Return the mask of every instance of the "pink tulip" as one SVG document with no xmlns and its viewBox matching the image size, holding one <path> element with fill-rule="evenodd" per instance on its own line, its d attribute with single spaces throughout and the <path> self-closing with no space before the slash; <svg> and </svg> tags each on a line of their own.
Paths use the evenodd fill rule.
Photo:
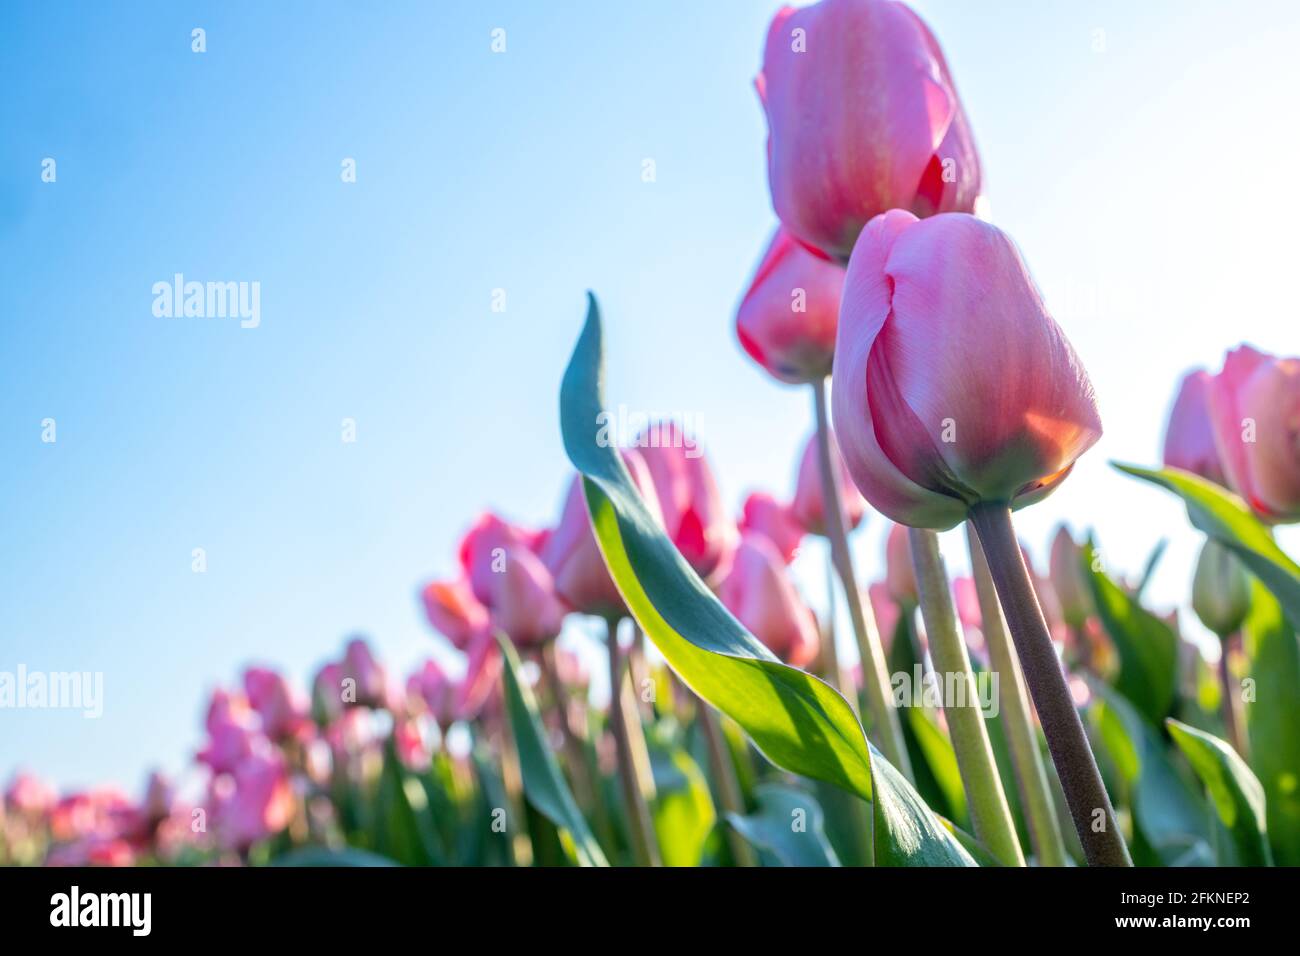
<svg viewBox="0 0 1300 956">
<path fill-rule="evenodd" d="M 870 585 L 867 590 L 868 598 L 875 618 L 883 649 L 887 652 L 890 650 L 903 610 L 893 598 L 885 582 L 877 582 Z M 861 684 L 860 670 L 857 683 Z"/>
<path fill-rule="evenodd" d="M 736 330 L 743 349 L 764 369 L 783 383 L 798 384 L 821 381 L 831 371 L 844 268 L 818 257 L 796 242 L 784 229 L 778 228 L 737 311 Z"/>
<path fill-rule="evenodd" d="M 312 712 L 317 723 L 323 726 L 328 725 L 343 713 L 343 676 L 341 664 L 335 662 L 331 662 L 321 667 L 314 678 L 312 686 Z"/>
<path fill-rule="evenodd" d="M 1216 446 L 1210 415 L 1209 399 L 1212 377 L 1202 369 L 1187 374 L 1182 381 L 1166 427 L 1163 456 L 1165 465 L 1192 472 L 1220 485 L 1227 483 Z"/>
<path fill-rule="evenodd" d="M 897 208 L 925 216 L 940 212 L 973 212 L 981 190 L 980 166 L 968 123 L 941 49 L 925 24 L 906 5 L 890 0 L 826 0 L 803 8 L 782 8 L 772 21 L 756 86 L 767 116 L 769 182 L 775 209 L 784 226 L 803 244 L 839 261 L 846 261 L 862 228 L 876 215 Z"/>
<path fill-rule="evenodd" d="M 901 525 L 895 524 L 890 527 L 886 540 L 886 589 L 892 600 L 904 608 L 915 608 L 919 603 L 918 590 L 907 529 Z"/>
<path fill-rule="evenodd" d="M 946 214 L 923 220 L 897 209 L 872 221 L 856 246 L 847 273 L 834 372 L 833 417 L 844 458 L 859 488 L 874 507 L 898 523 L 943 531 L 964 520 L 972 504 L 1005 501 L 1017 508 L 1041 499 L 1063 481 L 1078 457 L 1100 438 L 1101 426 L 1089 378 L 1064 335 L 1048 314 L 1012 241 L 997 228 L 965 214 Z"/>
<path fill-rule="evenodd" d="M 489 613 L 473 592 L 467 577 L 459 577 L 451 580 L 432 582 L 423 589 L 421 596 L 427 617 L 432 627 L 443 635 L 458 649 L 463 649 L 476 639 L 490 630 Z"/>
<path fill-rule="evenodd" d="M 506 551 L 514 549 L 536 551 L 543 534 L 514 525 L 491 513 L 484 513 L 466 533 L 459 548 L 459 556 L 462 567 L 478 600 L 487 605 L 490 601 L 493 586 L 491 575 L 504 568 Z"/>
<path fill-rule="evenodd" d="M 1080 548 L 1063 524 L 1057 530 L 1052 542 L 1049 557 L 1049 574 L 1048 587 L 1043 587 L 1040 581 L 1039 597 L 1049 621 L 1056 615 L 1072 628 L 1081 627 L 1092 611 L 1091 593 L 1083 576 Z M 1026 564 L 1032 576 L 1037 577 L 1032 564 L 1026 556 Z"/>
<path fill-rule="evenodd" d="M 233 771 L 233 787 L 217 801 L 217 816 L 218 832 L 223 846 L 234 849 L 243 849 L 284 829 L 290 823 L 295 803 L 293 791 L 283 757 L 278 752 L 268 749 L 247 756 Z"/>
<path fill-rule="evenodd" d="M 807 442 L 801 459 L 793 502 L 791 508 L 796 518 L 808 533 L 825 536 L 827 532 L 819 450 L 815 433 Z M 830 437 L 831 445 L 832 469 L 837 478 L 841 505 L 847 519 L 849 531 L 856 528 L 865 516 L 866 502 L 855 485 L 841 454 L 833 432 Z"/>
<path fill-rule="evenodd" d="M 482 712 L 500 678 L 504 664 L 498 645 L 491 638 L 485 637 L 472 644 L 468 650 L 466 672 L 458 683 L 455 698 L 455 710 L 460 720 L 473 720 Z"/>
<path fill-rule="evenodd" d="M 257 732 L 256 724 L 246 699 L 241 695 L 233 695 L 219 688 L 213 694 L 205 722 L 208 738 L 207 746 L 198 755 L 198 759 L 209 766 L 214 773 L 228 772 L 251 751 L 253 740 Z"/>
<path fill-rule="evenodd" d="M 244 688 L 250 705 L 260 716 L 264 733 L 274 741 L 281 741 L 298 735 L 307 727 L 306 705 L 297 692 L 280 674 L 265 668 L 251 667 L 244 672 Z"/>
<path fill-rule="evenodd" d="M 622 597 L 610 576 L 592 530 L 581 476 L 575 475 L 570 484 L 559 523 L 546 537 L 539 551 L 542 561 L 553 576 L 557 593 L 576 612 L 598 616 L 625 615 L 626 610 Z M 643 458 L 636 450 L 627 450 L 623 452 L 624 461 L 643 496 L 654 497 L 653 484 Z"/>
<path fill-rule="evenodd" d="M 388 701 L 387 676 L 382 666 L 378 663 L 365 640 L 361 638 L 353 638 L 346 646 L 341 665 L 341 678 L 345 680 L 351 678 L 355 683 L 355 703 L 362 706 L 373 707 L 385 707 Z"/>
<path fill-rule="evenodd" d="M 638 437 L 635 444 L 649 470 L 667 534 L 689 564 L 707 581 L 716 581 L 725 575 L 734 555 L 739 535 L 723 503 L 711 470 L 701 448 L 690 442 L 674 424 L 660 424 Z"/>
<path fill-rule="evenodd" d="M 1272 523 L 1300 522 L 1300 358 L 1279 359 L 1243 345 L 1227 354 L 1222 371 L 1212 380 L 1208 395 L 1216 445 L 1230 487 L 1239 494 L 1261 518 Z"/>
<path fill-rule="evenodd" d="M 745 627 L 785 662 L 797 667 L 805 667 L 817 657 L 819 644 L 817 624 L 811 612 L 796 592 L 788 576 L 779 552 L 766 536 L 750 533 L 743 536 L 730 571 L 718 590 L 720 599 Z"/>
<path fill-rule="evenodd" d="M 489 584 L 487 604 L 493 628 L 507 635 L 515 645 L 530 646 L 539 644 L 558 636 L 567 610 L 555 591 L 554 581 L 542 562 L 532 551 L 511 546 L 501 553 L 501 570 L 490 574 L 487 579 Z"/>
<path fill-rule="evenodd" d="M 746 498 L 739 527 L 742 534 L 752 532 L 766 536 L 774 545 L 786 564 L 790 563 L 798 550 L 804 534 L 804 530 L 790 508 L 778 502 L 772 495 L 762 492 L 753 492 Z"/>
</svg>

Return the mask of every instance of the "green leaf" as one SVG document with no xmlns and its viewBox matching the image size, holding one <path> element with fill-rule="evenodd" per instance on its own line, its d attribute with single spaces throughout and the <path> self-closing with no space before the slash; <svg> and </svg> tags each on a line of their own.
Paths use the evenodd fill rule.
<svg viewBox="0 0 1300 956">
<path fill-rule="evenodd" d="M 1300 566 L 1278 547 L 1268 526 L 1259 520 L 1240 497 L 1215 484 L 1190 473 L 1172 468 L 1158 470 L 1113 463 L 1119 470 L 1163 487 L 1182 497 L 1192 524 L 1232 550 L 1280 601 L 1292 621 L 1300 621 Z"/>
<path fill-rule="evenodd" d="M 611 574 L 632 614 L 682 680 L 695 692 L 738 723 L 769 761 L 803 776 L 828 781 L 871 801 L 873 794 L 873 767 L 877 776 L 875 796 L 877 859 L 931 864 L 972 865 L 973 860 L 897 773 L 870 747 L 854 711 L 838 692 L 814 676 L 780 662 L 723 607 L 662 531 L 637 492 L 619 453 L 603 435 L 608 419 L 602 408 L 602 326 L 594 297 L 589 297 L 588 319 L 565 374 L 561 392 L 562 431 L 568 457 L 584 476 L 584 489 L 595 535 Z"/>
<path fill-rule="evenodd" d="M 443 864 L 434 831 L 426 794 L 420 782 L 407 771 L 397 754 L 392 736 L 385 741 L 383 763 L 376 792 L 374 824 L 376 828 L 375 847 L 381 853 L 406 866 L 430 866 Z"/>
<path fill-rule="evenodd" d="M 1177 673 L 1177 635 L 1169 625 L 1143 608 L 1132 595 L 1115 583 L 1103 572 L 1094 569 L 1094 550 L 1091 542 L 1086 542 L 1080 550 L 1081 573 L 1090 586 L 1099 619 L 1115 644 L 1120 660 L 1120 667 L 1116 685 L 1121 694 L 1135 705 L 1148 720 L 1158 727 L 1174 707 Z"/>
<path fill-rule="evenodd" d="M 936 785 L 941 791 L 952 818 L 965 821 L 968 817 L 965 792 L 952 743 L 937 723 L 923 707 L 909 706 L 905 710 L 906 725 L 915 739 L 924 764 L 932 775 Z"/>
<path fill-rule="evenodd" d="M 585 866 L 608 866 L 604 853 L 592 835 L 547 743 L 532 690 L 519 678 L 520 662 L 511 642 L 499 634 L 497 638 L 507 665 L 503 668 L 505 697 L 510 724 L 518 752 L 525 796 L 533 807 L 570 837 L 579 864 Z"/>
<path fill-rule="evenodd" d="M 652 741 L 650 747 L 651 766 L 657 795 L 651 812 L 664 866 L 695 867 L 701 864 L 709 835 L 716 822 L 716 815 L 707 780 L 694 760 L 680 747 Z"/>
<path fill-rule="evenodd" d="M 396 860 L 350 846 L 336 849 L 317 846 L 309 846 L 293 850 L 277 857 L 271 861 L 271 866 L 284 867 L 392 867 L 400 865 Z"/>
<path fill-rule="evenodd" d="M 1265 830 L 1265 797 L 1262 785 L 1234 749 L 1223 740 L 1170 718 L 1165 722 L 1172 737 L 1206 787 L 1219 819 L 1232 836 L 1235 855 L 1231 860 L 1220 861 L 1223 865 L 1258 866 L 1271 866 L 1272 860 Z"/>
<path fill-rule="evenodd" d="M 1168 757 L 1162 735 L 1147 722 L 1134 705 L 1115 690 L 1096 679 L 1088 683 L 1094 694 L 1089 713 L 1100 738 L 1100 747 L 1110 759 L 1128 791 L 1135 831 L 1134 859 L 1141 865 L 1160 864 L 1169 865 L 1179 858 L 1196 859 L 1195 854 L 1187 856 L 1189 848 L 1208 843 L 1207 811 L 1198 794 L 1182 779 Z M 1150 854 L 1142 854 L 1142 848 L 1149 848 Z"/>
<path fill-rule="evenodd" d="M 821 808 L 811 794 L 794 786 L 766 782 L 756 789 L 759 805 L 759 812 L 746 816 L 727 814 L 728 823 L 757 849 L 771 853 L 784 867 L 839 867 L 840 862 L 825 835 Z"/>
<path fill-rule="evenodd" d="M 1276 598 L 1257 581 L 1252 588 L 1252 607 L 1242 631 L 1250 678 L 1254 681 L 1254 696 L 1245 703 L 1250 764 L 1265 790 L 1267 829 L 1275 860 L 1282 866 L 1300 866 L 1300 650 L 1295 631 Z"/>
</svg>

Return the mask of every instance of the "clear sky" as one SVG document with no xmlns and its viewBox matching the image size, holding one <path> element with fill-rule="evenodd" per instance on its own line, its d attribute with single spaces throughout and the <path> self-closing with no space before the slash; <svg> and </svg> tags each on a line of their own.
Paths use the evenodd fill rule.
<svg viewBox="0 0 1300 956">
<path fill-rule="evenodd" d="M 0 13 L 0 579 L 0 669 L 103 671 L 104 717 L 57 711 L 0 710 L 0 780 L 22 765 L 69 786 L 109 780 L 134 789 L 149 765 L 181 770 L 198 743 L 205 695 L 251 660 L 279 665 L 301 680 L 357 630 L 403 670 L 434 647 L 415 597 L 421 581 L 451 572 L 459 533 L 485 507 L 532 525 L 554 521 L 567 477 L 557 420 L 557 384 L 582 321 L 586 288 L 600 295 L 607 321 L 610 399 L 637 409 L 695 415 L 730 503 L 755 486 L 786 494 L 812 417 L 808 391 L 778 386 L 754 368 L 734 343 L 733 310 L 774 222 L 766 186 L 763 118 L 751 84 L 774 3 L 746 1 L 599 3 L 6 3 Z M 1296 247 L 1300 10 L 1293 2 L 931 0 L 915 4 L 944 45 L 982 153 L 993 220 L 1014 237 L 1095 382 L 1107 434 L 1055 496 L 1020 516 L 1021 534 L 1040 558 L 1056 521 L 1095 528 L 1112 569 L 1135 572 L 1162 535 L 1172 544 L 1150 594 L 1166 606 L 1184 601 L 1196 540 L 1172 499 L 1109 470 L 1109 458 L 1153 464 L 1177 377 L 1240 341 L 1294 355 Z M 192 280 L 260 283 L 260 321 L 155 317 L 153 286 L 179 273 Z M 857 541 L 865 579 L 879 574 L 880 518 Z M 813 552 L 797 568 L 811 598 L 820 597 L 823 568 Z M 964 566 L 960 535 L 946 536 L 952 567 Z M 193 28 L 206 30 L 206 53 L 191 52 Z M 207 572 L 192 572 L 193 549 L 206 550 Z M 55 419 L 57 442 L 41 442 L 44 419 Z M 355 420 L 356 442 L 342 441 L 343 419 Z M 505 29 L 505 53 L 492 52 L 495 28 Z M 42 182 L 44 159 L 55 159 L 55 182 Z M 344 160 L 355 160 L 356 183 L 341 178 Z"/>
</svg>

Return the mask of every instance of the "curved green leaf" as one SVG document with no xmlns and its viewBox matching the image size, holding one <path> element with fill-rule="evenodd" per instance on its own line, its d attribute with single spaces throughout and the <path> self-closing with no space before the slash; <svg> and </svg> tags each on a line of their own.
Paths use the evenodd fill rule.
<svg viewBox="0 0 1300 956">
<path fill-rule="evenodd" d="M 1157 726 L 1171 713 L 1175 699 L 1177 672 L 1177 636 L 1169 625 L 1142 607 L 1135 598 L 1109 578 L 1103 571 L 1095 570 L 1094 549 L 1091 542 L 1086 542 L 1080 550 L 1081 573 L 1089 585 L 1100 620 L 1115 644 L 1120 660 L 1120 667 L 1116 685 L 1119 692 L 1136 706 L 1147 719 Z"/>
<path fill-rule="evenodd" d="M 1259 582 L 1253 583 L 1252 606 L 1242 630 L 1253 693 L 1247 697 L 1245 709 L 1249 746 L 1249 763 L 1265 790 L 1267 829 L 1275 860 L 1282 866 L 1300 866 L 1300 648 L 1294 627 L 1289 623 L 1277 599 Z"/>
<path fill-rule="evenodd" d="M 1165 722 L 1172 737 L 1206 787 L 1219 819 L 1232 836 L 1235 857 L 1220 863 L 1245 866 L 1271 866 L 1272 860 L 1265 830 L 1265 797 L 1262 785 L 1234 749 L 1221 739 L 1170 718 Z"/>
<path fill-rule="evenodd" d="M 784 784 L 767 783 L 755 788 L 760 810 L 752 815 L 727 814 L 728 823 L 757 849 L 770 853 L 785 867 L 837 867 L 841 865 L 824 832 L 822 810 L 812 795 L 796 787 Z"/>
<path fill-rule="evenodd" d="M 508 715 L 519 758 L 525 796 L 533 807 L 570 837 L 579 864 L 585 866 L 608 866 L 607 859 L 591 833 L 550 749 L 547 745 L 532 690 L 519 678 L 520 662 L 511 642 L 499 634 L 497 639 L 505 659 L 503 682 Z"/>
<path fill-rule="evenodd" d="M 771 762 L 801 775 L 830 782 L 869 800 L 873 798 L 873 765 L 876 772 L 875 797 L 877 857 L 899 863 L 971 865 L 973 860 L 897 773 L 869 745 L 855 713 L 839 693 L 814 676 L 780 662 L 727 611 L 671 543 L 644 504 L 618 452 L 603 436 L 607 419 L 602 406 L 602 337 L 600 317 L 594 297 L 589 297 L 589 315 L 564 377 L 561 393 L 561 416 L 565 447 L 571 461 L 582 474 L 594 533 L 610 572 L 634 617 L 684 682 L 699 695 L 736 721 Z"/>
<path fill-rule="evenodd" d="M 1206 809 L 1198 794 L 1182 779 L 1168 757 L 1165 744 L 1159 732 L 1140 714 L 1135 706 L 1114 689 L 1098 680 L 1089 683 L 1094 696 L 1088 713 L 1100 738 L 1100 749 L 1111 761 L 1128 791 L 1134 822 L 1134 858 L 1139 865 L 1172 864 L 1176 859 L 1195 860 L 1197 855 L 1188 856 L 1188 850 L 1201 844 L 1208 848 Z"/>
<path fill-rule="evenodd" d="M 1279 600 L 1292 621 L 1300 621 L 1300 566 L 1278 546 L 1268 526 L 1258 519 L 1240 497 L 1215 484 L 1188 472 L 1173 468 L 1149 469 L 1114 463 L 1119 470 L 1163 487 L 1182 497 L 1193 525 L 1234 551 Z"/>
</svg>

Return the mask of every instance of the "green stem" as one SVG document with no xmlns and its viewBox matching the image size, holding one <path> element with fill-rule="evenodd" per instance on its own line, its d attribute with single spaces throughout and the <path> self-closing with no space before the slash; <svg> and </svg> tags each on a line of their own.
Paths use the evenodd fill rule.
<svg viewBox="0 0 1300 956">
<path fill-rule="evenodd" d="M 1008 742 L 1013 766 L 1037 861 L 1040 866 L 1065 866 L 1067 859 L 1063 836 L 1038 742 L 1037 732 L 1019 662 L 1014 652 L 985 555 L 973 527 L 967 522 L 966 531 L 969 554 L 981 612 L 983 634 L 989 651 L 993 672 L 999 675 L 999 689 L 1002 723 Z"/>
<path fill-rule="evenodd" d="M 825 624 L 822 633 L 822 654 L 821 661 L 823 676 L 829 684 L 839 690 L 856 712 L 860 709 L 860 705 L 857 692 L 850 675 L 846 674 L 840 664 L 836 642 L 834 576 L 834 566 L 828 550 L 827 557 L 827 606 Z"/>
<path fill-rule="evenodd" d="M 1221 656 L 1218 669 L 1220 681 L 1222 715 L 1229 740 L 1244 760 L 1247 756 L 1246 737 L 1242 731 L 1242 721 L 1237 707 L 1238 699 L 1237 693 L 1239 689 L 1231 673 L 1229 665 L 1229 653 L 1232 636 L 1221 638 Z"/>
<path fill-rule="evenodd" d="M 717 718 L 710 705 L 701 698 L 697 698 L 695 706 L 696 716 L 705 740 L 718 797 L 724 813 L 743 815 L 745 810 L 741 796 L 736 770 Z M 732 827 L 726 826 L 728 842 L 736 866 L 753 867 L 758 865 L 758 859 L 750 843 Z"/>
<path fill-rule="evenodd" d="M 985 503 L 973 505 L 968 518 L 978 534 L 1024 673 L 1087 863 L 1096 866 L 1132 866 L 1131 858 L 1059 662 L 1049 632 L 1021 554 L 1007 503 Z"/>
<path fill-rule="evenodd" d="M 910 781 L 914 779 L 897 711 L 893 704 L 883 649 L 873 616 L 865 605 L 856 583 L 847 536 L 847 522 L 832 461 L 826 394 L 826 383 L 824 379 L 813 383 L 817 428 L 817 438 L 826 530 L 831 549 L 832 561 L 844 592 L 860 654 L 863 685 L 871 718 L 872 729 L 886 759 Z"/>
<path fill-rule="evenodd" d="M 631 690 L 618 641 L 618 619 L 612 617 L 607 620 L 607 638 L 610 686 L 610 722 L 617 749 L 619 777 L 627 814 L 629 834 L 635 859 L 639 865 L 660 866 L 661 860 L 648 806 L 646 777 L 649 773 L 648 760 L 644 760 L 634 745 L 633 734 L 640 738 L 640 752 L 645 748 L 636 704 L 628 697 Z"/>
<path fill-rule="evenodd" d="M 909 528 L 909 538 L 918 591 L 918 597 L 933 662 L 943 690 L 943 707 L 976 835 L 1004 865 L 1026 865 L 984 723 L 969 657 L 957 619 L 937 535 L 929 530 Z"/>
</svg>

